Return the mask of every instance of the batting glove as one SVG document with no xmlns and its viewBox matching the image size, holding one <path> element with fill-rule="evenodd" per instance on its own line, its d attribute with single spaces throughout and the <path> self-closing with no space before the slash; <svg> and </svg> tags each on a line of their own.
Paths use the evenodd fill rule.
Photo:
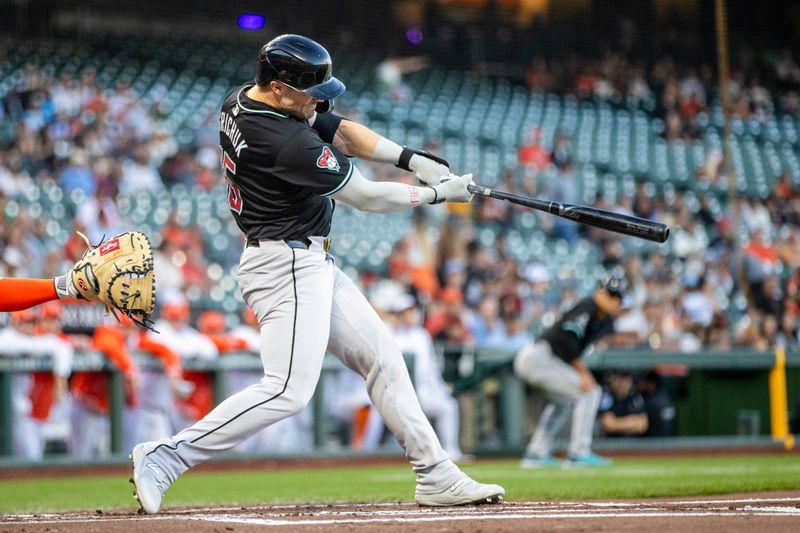
<svg viewBox="0 0 800 533">
<path fill-rule="evenodd" d="M 396 166 L 413 172 L 416 177 L 424 184 L 430 186 L 435 186 L 441 184 L 441 179 L 450 175 L 449 164 L 445 159 L 425 151 L 403 147 L 402 153 Z"/>
<path fill-rule="evenodd" d="M 474 195 L 468 189 L 468 185 L 474 185 L 472 173 L 459 176 L 451 174 L 442 178 L 440 184 L 432 187 L 436 195 L 433 204 L 444 202 L 470 202 Z"/>
</svg>

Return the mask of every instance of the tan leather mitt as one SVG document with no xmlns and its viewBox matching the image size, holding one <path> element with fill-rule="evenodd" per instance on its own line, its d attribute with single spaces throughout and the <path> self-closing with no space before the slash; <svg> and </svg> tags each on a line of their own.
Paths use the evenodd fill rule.
<svg viewBox="0 0 800 533">
<path fill-rule="evenodd" d="M 87 300 L 101 302 L 116 316 L 117 309 L 140 326 L 151 330 L 153 322 L 150 318 L 154 310 L 156 295 L 153 255 L 150 241 L 144 233 L 136 231 L 129 231 L 118 235 L 93 247 L 84 235 L 80 234 L 90 247 L 76 263 L 70 272 L 71 281 L 79 296 Z"/>
</svg>

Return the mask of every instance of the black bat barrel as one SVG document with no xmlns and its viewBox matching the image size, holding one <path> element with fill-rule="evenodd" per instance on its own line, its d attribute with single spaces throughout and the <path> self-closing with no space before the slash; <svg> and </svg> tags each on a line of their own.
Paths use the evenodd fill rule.
<svg viewBox="0 0 800 533">
<path fill-rule="evenodd" d="M 499 191 L 476 185 L 468 185 L 470 192 L 529 207 L 580 223 L 619 233 L 637 237 L 660 243 L 665 243 L 669 236 L 669 227 L 664 224 L 637 217 L 620 214 L 587 206 L 552 202 L 517 194 Z"/>
</svg>

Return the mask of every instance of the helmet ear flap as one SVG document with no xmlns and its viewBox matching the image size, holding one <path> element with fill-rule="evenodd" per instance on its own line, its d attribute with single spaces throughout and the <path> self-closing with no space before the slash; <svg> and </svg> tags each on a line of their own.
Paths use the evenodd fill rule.
<svg viewBox="0 0 800 533">
<path fill-rule="evenodd" d="M 315 109 L 317 113 L 327 113 L 333 110 L 334 105 L 334 101 L 335 100 L 331 99 L 321 101 L 316 105 Z"/>
</svg>

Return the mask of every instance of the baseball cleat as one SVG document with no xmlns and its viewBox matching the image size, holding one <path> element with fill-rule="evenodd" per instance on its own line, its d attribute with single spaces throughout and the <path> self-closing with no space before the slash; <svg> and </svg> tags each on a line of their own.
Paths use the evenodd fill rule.
<svg viewBox="0 0 800 533">
<path fill-rule="evenodd" d="M 140 513 L 154 514 L 159 511 L 164 495 L 169 487 L 170 483 L 163 469 L 152 461 L 148 460 L 144 450 L 145 443 L 141 443 L 135 446 L 130 457 L 133 467 L 133 476 L 131 480 L 134 485 L 134 498 L 140 503 Z"/>
<path fill-rule="evenodd" d="M 564 462 L 564 466 L 591 467 L 607 467 L 613 465 L 613 460 L 609 458 L 603 457 L 590 452 L 590 453 L 580 456 L 568 456 L 567 460 Z"/>
<path fill-rule="evenodd" d="M 543 468 L 556 467 L 561 465 L 561 461 L 550 455 L 540 456 L 529 455 L 525 454 L 520 462 L 520 467 L 524 469 L 530 469 Z"/>
<path fill-rule="evenodd" d="M 501 486 L 492 484 L 482 484 L 477 482 L 465 475 L 443 492 L 434 494 L 416 494 L 415 499 L 418 505 L 423 506 L 454 506 L 474 504 L 495 503 L 500 503 L 505 495 L 505 491 Z"/>
</svg>

